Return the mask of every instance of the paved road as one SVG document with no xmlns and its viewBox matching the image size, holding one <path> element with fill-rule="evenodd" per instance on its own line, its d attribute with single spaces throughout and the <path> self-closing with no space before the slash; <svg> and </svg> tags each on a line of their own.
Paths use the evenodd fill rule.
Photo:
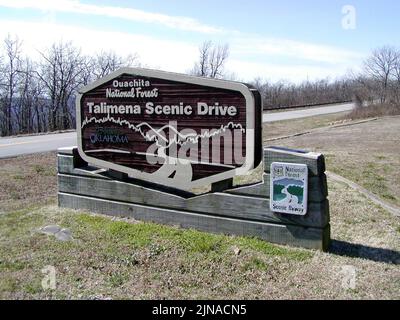
<svg viewBox="0 0 400 320">
<path fill-rule="evenodd" d="M 76 132 L 70 132 L 66 133 L 48 134 L 44 135 L 8 138 L 0 138 L 0 158 L 5 158 L 25 154 L 29 154 L 56 150 L 60 147 L 64 147 L 76 145 Z M 269 122 L 308 117 L 318 115 L 333 113 L 350 110 L 354 105 L 350 103 L 340 104 L 328 106 L 315 107 L 310 109 L 270 113 L 264 113 L 263 118 L 263 122 Z"/>
<path fill-rule="evenodd" d="M 76 132 L 70 132 L 66 133 L 49 134 L 32 136 L 9 138 L 0 138 L 0 158 L 5 158 L 25 154 L 29 154 L 41 152 L 52 151 L 56 150 L 60 147 L 63 147 L 75 145 L 77 140 Z"/>
<path fill-rule="evenodd" d="M 263 122 L 272 122 L 276 121 L 293 119 L 302 118 L 319 115 L 334 113 L 345 111 L 348 111 L 352 109 L 354 105 L 353 103 L 345 103 L 343 104 L 339 104 L 326 106 L 316 107 L 300 110 L 295 110 L 282 112 L 268 113 L 263 113 Z"/>
</svg>

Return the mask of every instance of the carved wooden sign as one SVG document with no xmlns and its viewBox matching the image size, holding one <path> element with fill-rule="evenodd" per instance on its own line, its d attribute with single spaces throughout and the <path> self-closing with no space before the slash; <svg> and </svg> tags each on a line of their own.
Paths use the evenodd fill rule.
<svg viewBox="0 0 400 320">
<path fill-rule="evenodd" d="M 80 155 L 84 160 L 97 166 L 123 172 L 135 178 L 181 189 L 188 189 L 216 182 L 244 174 L 255 167 L 260 163 L 262 154 L 261 135 L 261 100 L 258 91 L 243 83 L 203 78 L 139 68 L 123 68 L 81 89 L 76 102 L 77 118 L 78 150 Z"/>
</svg>

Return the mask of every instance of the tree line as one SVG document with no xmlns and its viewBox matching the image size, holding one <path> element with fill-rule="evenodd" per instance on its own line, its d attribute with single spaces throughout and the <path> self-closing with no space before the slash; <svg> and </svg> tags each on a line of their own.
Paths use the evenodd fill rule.
<svg viewBox="0 0 400 320">
<path fill-rule="evenodd" d="M 262 96 L 264 109 L 272 109 L 350 101 L 355 101 L 359 105 L 365 103 L 379 102 L 383 104 L 393 104 L 400 108 L 400 49 L 390 46 L 375 49 L 363 63 L 360 71 L 351 73 L 338 79 L 330 80 L 329 78 L 310 81 L 309 80 L 298 83 L 282 80 L 273 82 L 257 77 L 251 84 L 259 90 Z M 193 68 L 188 72 L 193 75 L 225 79 L 231 79 L 236 77 L 224 69 L 229 56 L 229 44 L 221 45 L 206 41 L 199 48 L 199 57 Z"/>
<path fill-rule="evenodd" d="M 260 92 L 263 98 L 263 108 L 267 110 L 272 109 L 288 108 L 292 107 L 324 104 L 350 101 L 353 99 L 355 84 L 353 80 L 347 77 L 343 77 L 343 78 L 332 81 L 328 79 L 324 79 L 311 81 L 305 81 L 298 84 L 283 80 L 275 82 L 265 81 L 258 78 L 252 83 Z"/>
<path fill-rule="evenodd" d="M 90 56 L 83 54 L 81 50 L 70 42 L 55 43 L 42 52 L 38 52 L 38 59 L 33 60 L 23 54 L 22 43 L 17 37 L 8 36 L 0 47 L 0 136 L 6 136 L 18 134 L 45 132 L 75 128 L 75 99 L 78 89 L 124 66 L 141 66 L 137 54 L 121 56 L 111 51 L 102 51 Z M 348 101 L 354 100 L 360 105 L 366 102 L 400 105 L 400 49 L 388 46 L 374 50 L 364 62 L 361 71 L 335 80 L 324 79 L 304 82 L 298 84 L 285 81 L 273 82 L 256 78 L 251 84 L 261 92 L 264 109 L 283 108 L 298 106 Z M 215 44 L 207 40 L 199 48 L 199 55 L 192 68 L 187 73 L 198 76 L 234 80 L 238 78 L 226 69 L 226 63 L 229 57 L 229 45 Z"/>
<path fill-rule="evenodd" d="M 92 56 L 84 55 L 79 48 L 75 47 L 71 42 L 63 42 L 55 43 L 44 51 L 38 53 L 39 59 L 35 61 L 28 57 L 24 56 L 22 49 L 22 42 L 16 37 L 8 36 L 2 44 L 0 58 L 0 132 L 1 136 L 29 133 L 37 133 L 75 128 L 75 98 L 78 89 L 122 67 L 139 65 L 137 55 L 120 56 L 111 51 L 110 52 L 102 51 Z"/>
</svg>

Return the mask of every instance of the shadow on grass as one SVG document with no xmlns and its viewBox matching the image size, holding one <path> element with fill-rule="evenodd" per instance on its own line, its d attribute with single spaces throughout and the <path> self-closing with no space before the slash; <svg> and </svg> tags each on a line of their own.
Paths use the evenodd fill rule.
<svg viewBox="0 0 400 320">
<path fill-rule="evenodd" d="M 355 244 L 344 241 L 338 240 L 332 240 L 328 252 L 337 255 L 349 257 L 366 259 L 371 261 L 388 263 L 397 265 L 400 264 L 400 253 L 396 251 L 389 249 L 371 247 L 360 244 Z"/>
</svg>

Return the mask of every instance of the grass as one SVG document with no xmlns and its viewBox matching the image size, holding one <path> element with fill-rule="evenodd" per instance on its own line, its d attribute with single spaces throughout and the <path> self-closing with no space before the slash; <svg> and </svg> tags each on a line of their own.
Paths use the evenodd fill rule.
<svg viewBox="0 0 400 320">
<path fill-rule="evenodd" d="M 372 166 L 367 164 L 361 166 L 357 166 L 357 163 L 348 166 L 344 166 L 336 161 L 331 161 L 331 159 L 328 159 L 328 165 L 331 164 L 332 171 L 336 172 L 361 185 L 383 199 L 393 204 L 398 205 L 400 204 L 400 195 L 397 190 L 393 190 L 390 184 L 395 182 L 389 177 L 390 173 L 384 171 L 385 166 L 378 163 Z M 368 169 L 372 167 L 375 169 Z"/>
<path fill-rule="evenodd" d="M 243 266 L 243 270 L 246 272 L 251 271 L 257 269 L 257 270 L 266 271 L 268 270 L 268 265 L 261 259 L 257 257 L 253 257 Z"/>
<path fill-rule="evenodd" d="M 363 161 L 360 167 L 361 161 L 358 163 L 356 162 L 345 165 L 339 160 L 331 156 L 327 156 L 327 163 L 328 167 L 332 171 L 337 173 L 361 185 L 383 199 L 394 204 L 400 204 L 399 198 L 399 194 L 396 195 L 395 192 L 390 189 L 390 179 L 391 171 L 390 166 L 377 159 L 375 162 L 365 162 Z"/>
<path fill-rule="evenodd" d="M 123 245 L 128 245 L 134 248 L 139 249 L 145 247 L 149 247 L 152 255 L 157 255 L 166 250 L 166 246 L 174 246 L 182 248 L 188 255 L 199 254 L 224 254 L 228 252 L 232 246 L 236 246 L 262 253 L 266 255 L 285 256 L 295 259 L 302 260 L 312 257 L 308 251 L 300 250 L 291 250 L 284 247 L 279 247 L 255 238 L 241 237 L 229 237 L 201 232 L 194 230 L 187 230 L 151 223 L 133 223 L 122 221 L 115 221 L 103 216 L 95 215 L 79 214 L 73 217 L 75 221 L 86 233 L 91 232 L 95 232 L 99 238 L 108 240 Z M 165 245 L 156 244 L 160 242 Z"/>
<path fill-rule="evenodd" d="M 194 298 L 246 298 L 367 298 L 373 295 L 379 298 L 398 298 L 398 264 L 374 262 L 373 257 L 379 258 L 380 252 L 386 248 L 399 249 L 398 238 L 399 222 L 355 192 L 339 184 L 331 182 L 330 196 L 333 234 L 334 238 L 345 242 L 342 248 L 333 253 L 326 253 L 275 245 L 255 238 L 218 235 L 126 219 L 115 218 L 59 208 L 53 205 L 40 206 L 8 212 L 0 216 L 0 249 L 1 263 L 0 298 L 24 299 L 131 298 Z M 340 276 L 334 271 L 339 265 L 354 265 L 363 272 L 358 279 L 360 287 L 355 291 L 344 290 L 340 285 Z M 74 240 L 70 242 L 59 242 L 54 237 L 41 234 L 37 229 L 48 224 L 57 224 L 72 231 Z M 54 266 L 57 272 L 57 288 L 51 292 L 41 289 L 42 269 L 46 265 Z M 365 258 L 347 257 L 346 250 L 353 243 L 361 243 L 372 248 Z M 390 253 L 387 259 L 395 261 L 396 253 Z M 240 253 L 235 252 L 234 248 L 240 248 Z"/>
<path fill-rule="evenodd" d="M 135 287 L 139 276 L 150 282 L 156 281 L 157 285 L 151 292 L 150 297 L 160 297 L 157 292 L 167 289 L 160 282 L 166 281 L 164 272 L 172 277 L 174 282 L 180 282 L 182 272 L 187 279 L 180 284 L 176 297 L 182 297 L 181 288 L 209 290 L 202 283 L 211 275 L 215 281 L 224 281 L 225 277 L 236 277 L 244 281 L 243 270 L 250 273 L 255 277 L 268 270 L 268 259 L 272 258 L 288 262 L 292 261 L 303 262 L 311 259 L 313 255 L 310 251 L 277 246 L 252 238 L 217 235 L 191 230 L 186 230 L 150 223 L 139 223 L 128 220 L 117 220 L 102 216 L 59 209 L 53 205 L 6 213 L 0 220 L 0 232 L 4 237 L 1 242 L 0 251 L 2 258 L 0 266 L 3 281 L 0 290 L 0 298 L 47 298 L 49 293 L 44 291 L 40 286 L 41 270 L 45 265 L 52 265 L 57 269 L 59 288 L 51 297 L 56 298 L 64 297 L 75 298 L 80 294 L 87 298 L 99 293 L 98 282 L 103 291 L 114 297 L 126 297 L 125 289 Z M 75 240 L 71 242 L 59 242 L 53 237 L 40 234 L 38 230 L 42 225 L 57 224 L 71 229 Z M 136 297 L 144 298 L 142 291 L 147 285 L 141 282 L 142 289 L 135 293 Z M 240 247 L 242 252 L 237 257 L 231 248 L 235 246 Z M 9 248 L 10 241 L 14 245 Z M 71 290 L 76 293 L 70 294 Z"/>
<path fill-rule="evenodd" d="M 266 141 L 269 139 L 289 135 L 301 132 L 304 132 L 318 128 L 328 126 L 334 123 L 341 121 L 345 117 L 348 112 L 341 112 L 332 114 L 309 117 L 297 119 L 277 121 L 275 122 L 268 122 L 263 124 L 263 139 L 267 145 L 272 144 Z"/>
<path fill-rule="evenodd" d="M 271 244 L 255 238 L 218 235 L 173 227 L 58 208 L 55 203 L 56 178 L 51 173 L 55 165 L 55 153 L 0 160 L 0 299 L 234 299 L 400 299 L 399 258 L 400 245 L 399 241 L 400 221 L 369 201 L 361 194 L 339 183 L 328 180 L 333 243 L 330 252 L 326 253 Z M 371 182 L 370 188 L 387 192 L 397 198 L 397 189 L 391 187 L 391 174 L 396 178 L 398 163 L 397 136 L 399 123 L 395 121 L 382 123 L 375 121 L 351 128 L 336 128 L 329 131 L 280 141 L 283 145 L 299 148 L 304 146 L 327 153 L 328 169 L 366 180 L 360 183 Z M 74 240 L 69 242 L 60 242 L 53 236 L 41 234 L 38 229 L 51 223 L 70 229 Z M 41 285 L 44 276 L 41 270 L 46 266 L 55 266 L 57 285 L 56 290 L 44 290 Z M 356 290 L 342 288 L 342 266 L 352 265 L 356 270 Z M 251 175 L 235 178 L 236 183 L 248 182 L 263 173 L 258 167 Z M 378 144 L 369 136 L 372 132 L 380 139 Z M 335 116 L 331 115 L 325 120 L 320 119 L 316 122 L 333 121 Z M 15 192 L 13 196 L 9 191 L 9 187 Z M 309 119 L 309 125 L 316 123 Z"/>
<path fill-rule="evenodd" d="M 57 188 L 55 160 L 55 153 L 44 153 L 21 157 L 6 159 L 2 159 L 0 163 L 0 213 L 6 211 L 13 210 L 29 206 L 33 203 L 40 204 L 45 204 L 51 201 L 55 201 L 55 197 Z"/>
<path fill-rule="evenodd" d="M 386 104 L 375 105 L 359 107 L 354 108 L 351 112 L 348 113 L 342 118 L 347 119 L 351 119 L 351 120 L 371 118 L 375 117 L 390 116 L 400 115 L 400 106 L 386 103 Z"/>
<path fill-rule="evenodd" d="M 330 127 L 306 135 L 280 140 L 278 145 L 291 148 L 309 150 L 323 153 L 325 156 L 327 170 L 337 173 L 362 186 L 388 202 L 395 205 L 400 206 L 400 169 L 400 143 L 400 117 L 388 117 L 355 125 L 335 128 Z"/>
</svg>

